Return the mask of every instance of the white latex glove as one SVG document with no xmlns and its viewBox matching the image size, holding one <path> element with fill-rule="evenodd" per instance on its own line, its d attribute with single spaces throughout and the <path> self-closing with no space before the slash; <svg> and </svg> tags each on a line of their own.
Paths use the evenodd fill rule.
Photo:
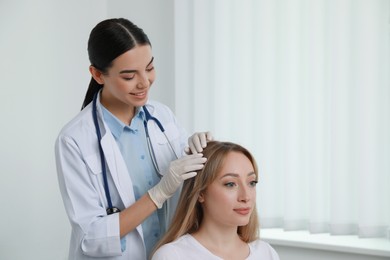
<svg viewBox="0 0 390 260">
<path fill-rule="evenodd" d="M 213 139 L 211 132 L 196 132 L 198 133 L 194 133 L 190 138 L 189 136 L 188 143 L 189 147 L 186 147 L 185 149 L 185 153 L 188 154 L 192 154 L 201 153 L 206 146 L 207 146 L 207 142 L 212 141 Z"/>
<path fill-rule="evenodd" d="M 157 207 L 161 208 L 164 202 L 173 195 L 180 186 L 184 180 L 194 177 L 197 173 L 196 172 L 204 167 L 204 163 L 205 163 L 207 159 L 203 157 L 203 154 L 194 154 L 185 156 L 171 162 L 168 171 L 161 179 L 159 183 L 148 191 L 150 197 Z"/>
</svg>

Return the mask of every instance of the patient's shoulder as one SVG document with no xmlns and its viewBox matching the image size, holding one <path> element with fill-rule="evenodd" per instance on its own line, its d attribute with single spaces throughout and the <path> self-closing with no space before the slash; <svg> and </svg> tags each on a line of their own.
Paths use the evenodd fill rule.
<svg viewBox="0 0 390 260">
<path fill-rule="evenodd" d="M 258 259 L 275 260 L 279 260 L 279 257 L 277 253 L 272 246 L 268 243 L 259 239 L 249 243 L 250 249 L 250 255 L 247 260 L 254 259 Z"/>
</svg>

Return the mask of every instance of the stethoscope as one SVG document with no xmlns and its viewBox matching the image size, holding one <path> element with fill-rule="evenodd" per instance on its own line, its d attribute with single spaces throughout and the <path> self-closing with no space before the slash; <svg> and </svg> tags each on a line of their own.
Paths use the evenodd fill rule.
<svg viewBox="0 0 390 260">
<path fill-rule="evenodd" d="M 98 93 L 96 93 L 93 100 L 93 110 L 92 108 L 93 119 L 97 135 L 98 140 L 102 171 L 104 186 L 105 193 L 108 205 L 108 207 L 106 211 L 108 215 L 120 212 L 120 209 L 116 207 L 113 207 L 110 193 L 108 184 L 105 157 L 102 147 L 101 142 L 101 133 L 100 128 L 98 123 L 97 110 L 97 99 Z M 154 121 L 167 140 L 169 146 L 173 152 L 177 160 L 179 158 L 170 141 L 165 132 L 165 130 L 160 121 L 156 118 L 152 116 L 145 106 L 141 108 L 143 108 L 145 114 L 145 118 L 143 122 L 147 141 L 147 144 L 150 156 L 157 174 L 160 178 L 163 176 L 158 166 L 157 161 L 151 140 L 150 139 L 148 128 L 148 121 Z"/>
</svg>

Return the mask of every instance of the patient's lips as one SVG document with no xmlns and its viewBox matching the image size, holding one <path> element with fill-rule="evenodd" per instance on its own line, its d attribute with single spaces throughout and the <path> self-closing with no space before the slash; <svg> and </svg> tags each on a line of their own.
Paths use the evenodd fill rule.
<svg viewBox="0 0 390 260">
<path fill-rule="evenodd" d="M 238 208 L 234 209 L 235 212 L 241 215 L 247 215 L 251 212 L 251 208 L 249 207 L 241 207 L 243 208 Z"/>
</svg>

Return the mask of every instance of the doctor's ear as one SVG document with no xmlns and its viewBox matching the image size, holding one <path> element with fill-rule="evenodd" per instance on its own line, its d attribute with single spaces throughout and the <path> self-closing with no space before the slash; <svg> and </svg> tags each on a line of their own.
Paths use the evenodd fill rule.
<svg viewBox="0 0 390 260">
<path fill-rule="evenodd" d="M 91 74 L 91 75 L 98 84 L 103 85 L 104 83 L 103 73 L 99 70 L 93 66 L 91 65 L 89 68 L 89 70 Z"/>
</svg>

